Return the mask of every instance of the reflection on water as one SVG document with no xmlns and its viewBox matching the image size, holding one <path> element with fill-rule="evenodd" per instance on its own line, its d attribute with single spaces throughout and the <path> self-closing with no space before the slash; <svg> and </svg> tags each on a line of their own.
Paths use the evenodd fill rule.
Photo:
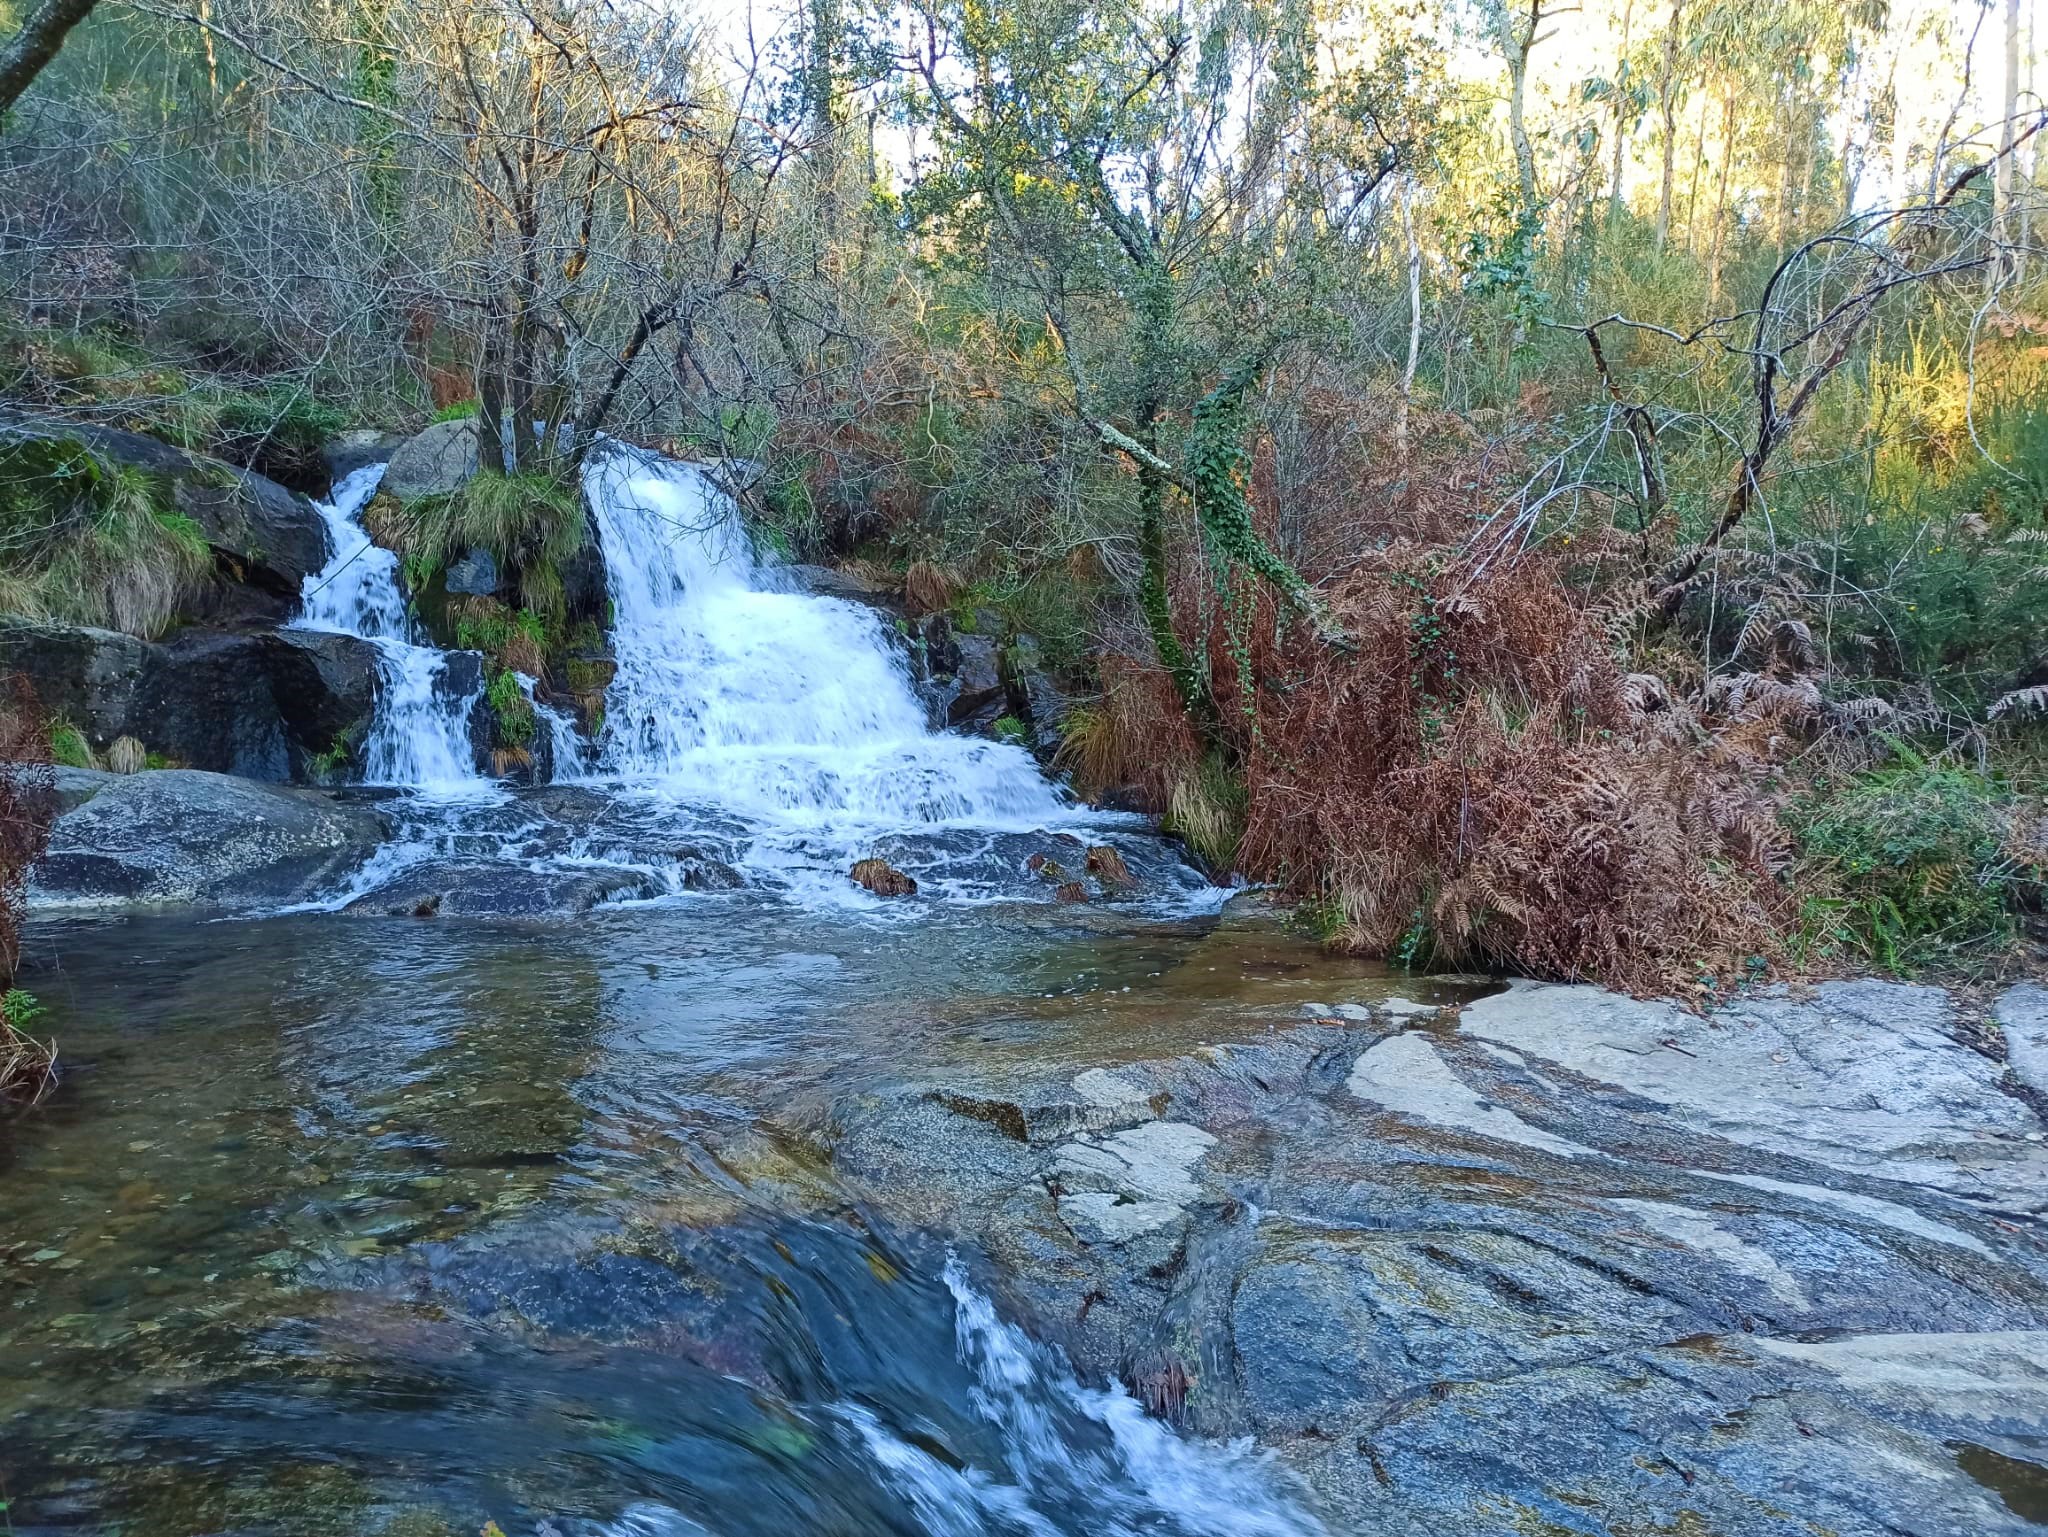
<svg viewBox="0 0 2048 1537">
<path fill-rule="evenodd" d="M 1007 1054 L 1051 1061 L 1180 1050 L 1218 1036 L 1239 1008 L 1271 1012 L 1371 978 L 1285 939 L 1042 911 L 908 929 L 735 904 L 617 913 L 550 927 L 297 917 L 245 924 L 156 919 L 36 928 L 23 981 L 49 1003 L 69 1076 L 46 1110 L 0 1121 L 0 1466 L 16 1532 L 126 1524 L 162 1537 L 199 1531 L 474 1531 L 483 1519 L 652 1532 L 1271 1532 L 1312 1530 L 1260 1464 L 1220 1449 L 1186 1447 L 998 1322 L 933 1239 L 869 1232 L 811 1146 L 773 1130 L 775 1107 Z"/>
</svg>

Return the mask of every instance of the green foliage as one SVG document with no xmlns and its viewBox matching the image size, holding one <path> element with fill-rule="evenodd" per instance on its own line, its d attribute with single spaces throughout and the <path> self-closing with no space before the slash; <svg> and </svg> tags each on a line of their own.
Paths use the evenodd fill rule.
<svg viewBox="0 0 2048 1537">
<path fill-rule="evenodd" d="M 214 403 L 215 431 L 213 443 L 207 446 L 231 460 L 301 474 L 319 464 L 323 446 L 349 424 L 347 414 L 317 400 L 304 384 L 282 381 L 259 390 L 235 390 L 222 393 Z"/>
<path fill-rule="evenodd" d="M 512 610 L 496 607 L 483 613 L 464 613 L 456 619 L 456 644 L 459 649 L 480 651 L 505 665 L 514 665 L 508 653 L 527 655 L 544 651 L 548 644 L 547 628 L 541 618 L 530 610 Z M 534 667 L 522 667 L 523 672 L 535 673 Z"/>
<path fill-rule="evenodd" d="M 24 1030 L 48 1011 L 33 994 L 19 988 L 9 987 L 0 996 L 0 1028 L 17 1031 Z"/>
<path fill-rule="evenodd" d="M 307 765 L 311 777 L 322 782 L 331 782 L 342 778 L 354 763 L 368 722 L 359 720 L 338 731 L 327 748 L 311 756 Z"/>
<path fill-rule="evenodd" d="M 25 439 L 0 444 L 0 610 L 25 616 L 100 626 L 153 638 L 169 627 L 181 604 L 211 570 L 211 551 L 197 523 L 174 508 L 168 481 L 130 466 L 105 462 L 75 439 Z"/>
<path fill-rule="evenodd" d="M 480 409 L 480 404 L 475 398 L 452 402 L 435 410 L 429 419 L 434 423 L 472 419 L 478 416 Z"/>
<path fill-rule="evenodd" d="M 500 474 L 484 472 L 474 475 L 454 494 L 411 502 L 394 519 L 393 535 L 402 553 L 408 582 L 417 591 L 438 571 L 473 546 L 489 550 L 501 570 L 517 573 L 522 604 L 549 622 L 562 618 L 565 600 L 560 567 L 582 550 L 588 533 L 579 491 L 552 475 L 541 473 Z"/>
<path fill-rule="evenodd" d="M 1023 721 L 1011 714 L 1005 714 L 994 721 L 991 729 L 997 740 L 1018 745 L 1028 744 L 1030 731 Z"/>
<path fill-rule="evenodd" d="M 520 684 L 517 674 L 505 667 L 494 670 L 486 692 L 486 700 L 495 717 L 497 740 L 502 747 L 521 750 L 530 746 L 537 732 L 537 715 Z"/>
<path fill-rule="evenodd" d="M 98 768 L 98 764 L 89 742 L 82 730 L 60 716 L 51 720 L 48 730 L 52 761 L 61 766 L 82 769 Z"/>
<path fill-rule="evenodd" d="M 1807 908 L 1809 938 L 1852 951 L 1900 974 L 2006 940 L 2013 930 L 2006 899 L 2019 872 L 2007 856 L 2009 796 L 1994 783 L 1961 767 L 1936 767 L 1899 744 L 1892 766 L 1822 781 L 1784 816 L 1797 838 L 1807 873 L 1824 893 Z"/>
</svg>

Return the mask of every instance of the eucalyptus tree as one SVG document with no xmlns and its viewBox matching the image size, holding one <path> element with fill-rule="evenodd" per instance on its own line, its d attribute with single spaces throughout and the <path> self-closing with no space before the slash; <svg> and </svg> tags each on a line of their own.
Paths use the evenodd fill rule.
<svg viewBox="0 0 2048 1537">
<path fill-rule="evenodd" d="M 935 144 L 935 158 L 916 168 L 912 208 L 986 264 L 996 291 L 1041 327 L 1065 374 L 1065 410 L 1135 467 L 1139 603 L 1159 656 L 1196 722 L 1212 716 L 1204 666 L 1181 639 L 1168 604 L 1168 491 L 1186 494 L 1225 593 L 1245 577 L 1260 580 L 1327 630 L 1312 591 L 1254 529 L 1243 486 L 1246 394 L 1285 344 L 1320 322 L 1319 287 L 1330 279 L 1318 255 L 1379 218 L 1379 190 L 1400 163 L 1411 124 L 1381 96 L 1389 78 L 1319 65 L 1316 17 L 1304 0 L 1230 0 L 1205 11 L 1134 1 L 1029 0 L 1000 10 L 979 0 L 909 0 L 883 17 L 896 44 L 892 75 L 898 111 Z M 1187 419 L 1182 453 L 1168 443 L 1180 413 Z"/>
</svg>

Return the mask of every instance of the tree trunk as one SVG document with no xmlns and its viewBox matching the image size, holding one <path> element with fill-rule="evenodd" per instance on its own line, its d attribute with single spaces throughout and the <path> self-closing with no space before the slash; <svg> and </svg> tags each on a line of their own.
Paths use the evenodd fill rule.
<svg viewBox="0 0 2048 1537">
<path fill-rule="evenodd" d="M 500 301 L 494 296 L 486 302 L 484 313 L 484 334 L 476 380 L 479 409 L 477 434 L 478 461 L 480 470 L 503 475 L 508 469 L 505 448 L 505 404 L 506 321 Z"/>
<path fill-rule="evenodd" d="M 1736 110 L 1736 84 L 1731 80 L 1725 84 L 1723 97 L 1721 157 L 1713 216 L 1709 268 L 1710 310 L 1718 312 L 1722 301 L 1722 266 L 1725 238 L 1725 221 L 1734 149 Z"/>
<path fill-rule="evenodd" d="M 1676 67 L 1684 0 L 1673 0 L 1663 51 L 1659 98 L 1662 126 L 1662 158 L 1659 202 L 1655 231 L 1655 247 L 1660 254 L 1666 249 L 1670 229 L 1674 186 L 1676 146 L 1675 107 L 1677 90 Z"/>
<path fill-rule="evenodd" d="M 2014 148 L 2020 88 L 2021 21 L 2019 0 L 2007 0 L 2005 63 L 2003 91 L 2003 122 L 1999 139 L 2000 155 L 1994 176 L 1994 229 L 1998 240 L 2009 242 L 2013 236 L 2011 217 L 2016 173 Z M 1991 275 L 1993 283 L 2013 265 L 2009 257 L 1995 264 Z"/>
<path fill-rule="evenodd" d="M 47 0 L 0 49 L 0 115 L 8 112 L 41 71 L 55 58 L 69 32 L 92 12 L 96 0 Z"/>
<path fill-rule="evenodd" d="M 1616 70 L 1614 139 L 1607 222 L 1611 230 L 1618 223 L 1621 207 L 1626 139 L 1625 130 L 1627 103 L 1624 91 L 1634 0 L 1625 0 L 1623 16 L 1619 66 Z"/>
<path fill-rule="evenodd" d="M 1410 416 L 1414 382 L 1419 358 L 1422 322 L 1421 288 L 1422 254 L 1412 210 L 1412 192 L 1405 179 L 1400 186 L 1400 208 L 1407 249 L 1407 267 L 1410 313 L 1408 348 L 1402 376 L 1396 428 L 1397 450 L 1404 467 L 1408 461 Z"/>
<path fill-rule="evenodd" d="M 1532 145 L 1526 128 L 1525 107 L 1529 46 L 1525 43 L 1509 48 L 1508 65 L 1510 76 L 1509 121 L 1511 141 L 1516 162 L 1521 211 L 1526 212 L 1536 207 L 1536 177 Z"/>
</svg>

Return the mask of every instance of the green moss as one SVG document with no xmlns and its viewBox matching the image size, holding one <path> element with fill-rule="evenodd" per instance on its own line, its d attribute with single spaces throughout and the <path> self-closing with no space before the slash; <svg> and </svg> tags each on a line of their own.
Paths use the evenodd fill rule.
<svg viewBox="0 0 2048 1537">
<path fill-rule="evenodd" d="M 1028 743 L 1030 736 L 1029 730 L 1023 721 L 1013 715 L 1005 714 L 994 722 L 992 728 L 993 735 L 1000 741 L 1021 745 Z"/>
<path fill-rule="evenodd" d="M 473 398 L 454 402 L 439 408 L 432 413 L 431 421 L 435 423 L 472 419 L 478 416 L 480 408 L 478 401 Z"/>
</svg>

